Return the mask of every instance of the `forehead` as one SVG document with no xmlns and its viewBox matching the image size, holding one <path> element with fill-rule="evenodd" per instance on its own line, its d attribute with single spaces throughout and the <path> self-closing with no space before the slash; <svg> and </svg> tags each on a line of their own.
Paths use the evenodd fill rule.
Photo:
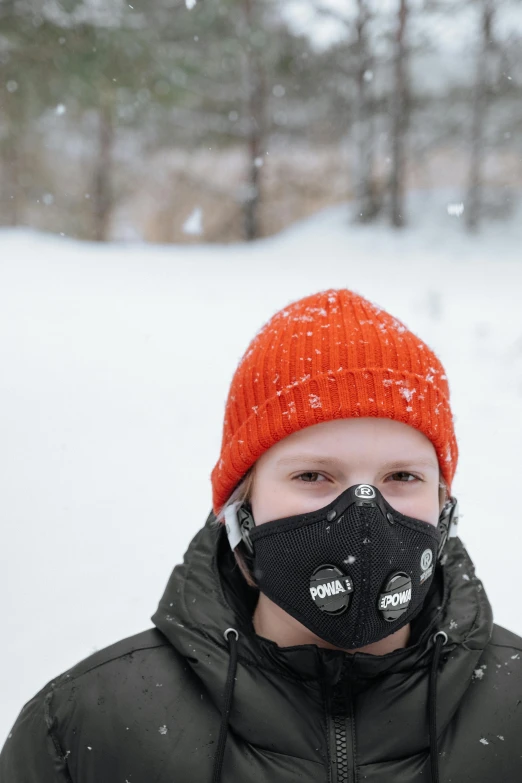
<svg viewBox="0 0 522 783">
<path fill-rule="evenodd" d="M 308 459 L 318 463 L 331 461 L 364 462 L 374 464 L 384 461 L 422 460 L 434 466 L 438 464 L 434 446 L 424 434 L 409 425 L 386 418 L 353 418 L 335 420 L 314 425 L 295 432 L 278 442 L 262 455 L 259 461 L 275 463 L 285 465 L 293 460 L 304 461 Z"/>
</svg>

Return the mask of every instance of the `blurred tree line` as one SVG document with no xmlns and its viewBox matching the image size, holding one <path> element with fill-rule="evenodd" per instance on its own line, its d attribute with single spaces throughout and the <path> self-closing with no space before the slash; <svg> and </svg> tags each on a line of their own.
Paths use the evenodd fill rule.
<svg viewBox="0 0 522 783">
<path fill-rule="evenodd" d="M 330 203 L 348 201 L 352 220 L 363 223 L 385 219 L 398 229 L 409 223 L 404 198 L 411 187 L 459 186 L 464 220 L 469 230 L 477 230 L 485 217 L 508 216 L 522 178 L 521 29 L 516 0 L 350 0 L 341 7 L 319 0 L 294 0 L 286 6 L 273 0 L 13 0 L 0 0 L 0 226 L 26 225 L 88 239 L 141 238 L 163 241 L 226 241 L 264 236 Z M 295 21 L 301 6 L 311 15 L 311 32 L 300 30 Z M 327 22 L 335 33 L 319 44 L 313 30 Z"/>
</svg>

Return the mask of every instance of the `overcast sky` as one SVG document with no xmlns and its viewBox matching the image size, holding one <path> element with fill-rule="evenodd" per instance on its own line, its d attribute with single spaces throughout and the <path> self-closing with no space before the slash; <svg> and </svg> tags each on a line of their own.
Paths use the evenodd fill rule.
<svg viewBox="0 0 522 783">
<path fill-rule="evenodd" d="M 411 25 L 414 32 L 428 32 L 443 50 L 456 52 L 472 46 L 477 33 L 479 4 L 447 1 L 448 8 L 452 6 L 448 13 L 435 13 L 424 10 L 427 0 L 410 0 L 410 6 L 416 13 Z M 356 5 L 354 0 L 287 0 L 282 11 L 295 30 L 308 35 L 318 48 L 324 48 L 346 37 L 346 27 L 341 23 L 318 12 L 317 8 L 329 9 L 349 20 L 354 18 Z M 494 27 L 502 38 L 514 32 L 522 33 L 522 4 L 517 0 L 497 0 L 496 7 L 499 9 Z M 370 5 L 377 8 L 384 24 L 393 24 L 393 18 L 397 10 L 399 0 L 370 0 Z"/>
</svg>

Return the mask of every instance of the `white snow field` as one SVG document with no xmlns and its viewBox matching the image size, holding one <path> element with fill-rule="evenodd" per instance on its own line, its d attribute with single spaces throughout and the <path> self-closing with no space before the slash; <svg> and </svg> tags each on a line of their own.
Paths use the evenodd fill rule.
<svg viewBox="0 0 522 783">
<path fill-rule="evenodd" d="M 461 502 L 461 532 L 494 607 L 496 621 L 522 634 L 521 566 L 522 526 L 522 221 L 492 225 L 476 238 L 466 237 L 458 215 L 461 210 L 440 194 L 417 194 L 412 202 L 421 224 L 401 234 L 386 227 L 356 228 L 346 219 L 347 207 L 332 208 L 272 239 L 236 246 L 94 245 L 20 230 L 0 232 L 0 581 L 2 640 L 0 651 L 0 745 L 25 702 L 51 678 L 95 650 L 148 627 L 170 573 L 210 510 L 210 473 L 219 452 L 224 403 L 232 373 L 254 332 L 278 309 L 301 296 L 331 287 L 351 287 L 399 317 L 438 352 L 449 375 L 461 457 L 453 490 Z"/>
</svg>

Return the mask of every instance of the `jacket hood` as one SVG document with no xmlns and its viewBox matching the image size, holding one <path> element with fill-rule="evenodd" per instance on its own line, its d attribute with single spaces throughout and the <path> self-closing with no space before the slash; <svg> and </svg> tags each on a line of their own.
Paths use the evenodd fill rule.
<svg viewBox="0 0 522 783">
<path fill-rule="evenodd" d="M 383 656 L 328 650 L 311 645 L 283 648 L 255 634 L 251 620 L 258 593 L 246 585 L 231 552 L 224 528 L 211 515 L 203 529 L 192 540 L 182 564 L 175 567 L 153 621 L 183 658 L 187 671 L 185 688 L 194 682 L 202 700 L 210 700 L 221 715 L 230 660 L 229 647 L 223 635 L 228 627 L 238 630 L 236 675 L 234 679 L 234 708 L 230 715 L 230 732 L 252 745 L 267 747 L 287 756 L 297 757 L 314 752 L 321 753 L 326 704 L 331 704 L 332 693 L 348 690 L 355 696 L 359 758 L 373 760 L 380 758 L 403 759 L 428 750 L 426 720 L 431 666 L 435 652 L 434 633 L 441 629 L 449 636 L 437 674 L 436 699 L 437 730 L 440 737 L 467 696 L 476 669 L 493 631 L 490 605 L 460 539 L 450 539 L 443 564 L 437 568 L 432 587 L 419 616 L 413 621 L 411 645 Z M 275 715 L 278 728 L 274 735 Z"/>
<path fill-rule="evenodd" d="M 473 563 L 459 538 L 449 539 L 444 557 L 420 616 L 412 624 L 412 645 L 383 656 L 329 650 L 312 645 L 281 648 L 274 643 L 255 635 L 251 617 L 257 598 L 257 590 L 249 587 L 240 573 L 228 544 L 224 529 L 211 513 L 205 525 L 196 535 L 189 546 L 182 563 L 174 568 L 158 608 L 152 619 L 157 627 L 189 662 L 194 659 L 200 660 L 202 654 L 210 660 L 217 655 L 226 661 L 228 655 L 224 632 L 229 627 L 237 628 L 239 635 L 239 658 L 247 664 L 302 680 L 329 679 L 333 682 L 348 673 L 354 679 L 365 679 L 389 673 L 409 672 L 419 666 L 427 665 L 431 656 L 433 634 L 440 629 L 448 635 L 446 650 L 452 652 L 452 660 L 460 660 L 457 650 L 465 650 L 466 671 L 461 673 L 460 681 L 469 682 L 478 659 L 491 638 L 493 623 L 491 608 L 482 584 L 476 577 Z"/>
</svg>

